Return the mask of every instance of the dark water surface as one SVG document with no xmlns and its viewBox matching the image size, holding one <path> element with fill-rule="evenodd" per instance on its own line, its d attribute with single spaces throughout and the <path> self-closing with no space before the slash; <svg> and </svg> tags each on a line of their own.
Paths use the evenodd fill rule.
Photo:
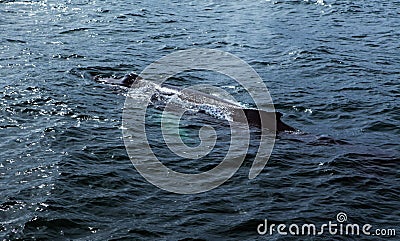
<svg viewBox="0 0 400 241">
<path fill-rule="evenodd" d="M 360 240 L 368 237 L 332 235 L 288 237 L 277 234 L 263 236 L 257 235 L 257 227 L 265 219 L 272 223 L 298 224 L 311 223 L 318 225 L 335 220 L 339 212 L 347 213 L 348 223 L 371 224 L 374 228 L 395 228 L 400 236 L 400 147 L 400 109 L 400 1 L 351 1 L 347 0 L 271 1 L 141 1 L 0 1 L 0 112 L 0 237 L 6 240 L 21 239 L 138 240 L 143 239 L 181 240 L 187 238 L 210 240 L 253 240 L 257 239 L 280 240 Z M 277 110 L 285 113 L 285 122 L 309 134 L 283 134 L 278 137 L 271 157 L 263 172 L 252 181 L 247 178 L 254 154 L 250 152 L 244 164 L 228 182 L 209 192 L 193 195 L 172 194 L 149 184 L 132 166 L 125 149 L 120 126 L 126 90 L 94 82 L 88 76 L 95 74 L 122 75 L 131 71 L 139 72 L 155 60 L 174 51 L 193 47 L 211 48 L 231 52 L 249 63 L 260 75 L 269 89 Z M 249 101 L 238 85 L 223 78 L 206 78 L 176 78 L 186 85 L 201 83 L 213 84 L 236 92 L 238 100 L 244 103 Z M 229 141 L 223 136 L 209 163 L 196 164 L 175 158 L 169 165 L 195 171 L 217 164 L 219 155 L 223 156 Z M 161 154 L 164 147 L 155 145 Z M 222 127 L 217 134 L 225 134 Z M 399 240 L 398 236 L 387 239 Z M 375 236 L 370 240 L 381 240 Z"/>
</svg>

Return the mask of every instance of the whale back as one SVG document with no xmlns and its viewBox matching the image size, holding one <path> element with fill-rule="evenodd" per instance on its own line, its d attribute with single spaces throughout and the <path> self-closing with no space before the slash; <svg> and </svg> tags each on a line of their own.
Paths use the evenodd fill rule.
<svg viewBox="0 0 400 241">
<path fill-rule="evenodd" d="M 245 108 L 233 102 L 219 98 L 219 97 L 192 89 L 184 89 L 182 90 L 176 87 L 168 86 L 162 87 L 152 82 L 146 81 L 136 74 L 131 73 L 121 78 L 101 78 L 96 76 L 94 79 L 99 82 L 107 83 L 117 85 L 133 88 L 139 88 L 145 86 L 152 86 L 159 96 L 164 94 L 164 97 L 169 97 L 174 95 L 178 96 L 181 100 L 200 105 L 208 105 L 228 111 L 231 115 L 233 121 L 242 123 L 246 123 L 253 127 L 266 128 L 270 130 L 275 130 L 279 132 L 284 131 L 296 131 L 296 129 L 286 124 L 281 121 L 282 113 L 278 112 L 269 112 L 267 111 L 249 108 Z"/>
</svg>

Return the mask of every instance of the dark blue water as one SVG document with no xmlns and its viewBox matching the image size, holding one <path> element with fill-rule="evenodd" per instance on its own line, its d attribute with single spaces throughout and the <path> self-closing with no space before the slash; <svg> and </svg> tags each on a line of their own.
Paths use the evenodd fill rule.
<svg viewBox="0 0 400 241">
<path fill-rule="evenodd" d="M 0 238 L 7 240 L 19 239 L 140 240 L 192 240 L 252 240 L 256 239 L 285 240 L 289 238 L 278 234 L 259 236 L 256 227 L 266 219 L 273 223 L 312 223 L 319 224 L 335 221 L 338 212 L 345 212 L 350 223 L 371 224 L 374 228 L 395 228 L 399 236 L 400 204 L 400 132 L 399 128 L 400 116 L 400 1 L 351 1 L 347 0 L 305 1 L 193 1 L 181 3 L 177 1 L 8 1 L 0 1 L 0 106 Z M 277 110 L 285 114 L 284 121 L 308 134 L 283 134 L 278 136 L 271 158 L 262 173 L 252 181 L 247 178 L 254 154 L 250 152 L 244 164 L 228 182 L 211 191 L 194 195 L 182 195 L 166 192 L 148 183 L 134 168 L 126 152 L 120 127 L 126 90 L 94 82 L 89 75 L 123 75 L 131 71 L 140 72 L 148 65 L 159 58 L 175 51 L 193 47 L 212 48 L 232 53 L 249 63 L 260 75 L 269 89 Z M 176 85 L 213 84 L 236 92 L 238 100 L 244 103 L 249 101 L 238 86 L 222 78 L 193 78 L 177 78 Z M 171 160 L 168 166 L 195 172 L 216 164 L 226 150 L 223 136 L 209 163 L 196 164 L 178 159 Z M 359 240 L 367 237 L 329 235 L 290 237 L 294 240 Z M 188 128 L 189 137 L 199 130 Z M 155 145 L 162 156 L 164 147 Z M 381 240 L 375 236 L 370 240 Z M 399 237 L 386 237 L 395 240 Z"/>
</svg>

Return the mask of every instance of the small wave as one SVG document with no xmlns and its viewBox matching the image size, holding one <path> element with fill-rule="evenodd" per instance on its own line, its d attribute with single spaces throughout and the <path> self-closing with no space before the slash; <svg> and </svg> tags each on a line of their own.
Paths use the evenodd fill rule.
<svg viewBox="0 0 400 241">
<path fill-rule="evenodd" d="M 374 122 L 369 124 L 364 130 L 372 131 L 385 132 L 383 131 L 389 132 L 393 132 L 394 130 L 398 130 L 398 125 L 394 124 L 395 123 L 390 123 L 386 121 L 376 121 Z"/>
<path fill-rule="evenodd" d="M 67 34 L 75 32 L 86 31 L 90 30 L 90 28 L 86 28 L 82 27 L 84 28 L 76 28 L 68 30 L 63 31 L 58 34 Z"/>
<path fill-rule="evenodd" d="M 6 41 L 14 43 L 26 43 L 26 41 L 15 39 L 7 39 L 9 38 L 5 39 Z"/>
<path fill-rule="evenodd" d="M 90 229 L 81 224 L 85 221 L 78 219 L 73 219 L 61 218 L 51 219 L 43 217 L 34 217 L 24 225 L 24 233 L 37 233 L 37 230 L 46 230 L 46 233 L 55 235 L 56 234 L 62 233 L 66 230 L 74 231 L 75 234 L 80 233 L 90 233 Z"/>
</svg>

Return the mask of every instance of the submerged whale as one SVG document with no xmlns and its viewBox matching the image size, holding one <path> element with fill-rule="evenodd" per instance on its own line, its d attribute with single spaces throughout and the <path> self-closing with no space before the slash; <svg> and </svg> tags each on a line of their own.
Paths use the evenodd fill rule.
<svg viewBox="0 0 400 241">
<path fill-rule="evenodd" d="M 223 99 L 198 91 L 190 89 L 179 90 L 175 87 L 165 87 L 170 89 L 171 91 L 158 92 L 154 98 L 159 99 L 163 97 L 161 96 L 167 97 L 176 93 L 180 99 L 199 105 L 206 104 L 221 108 L 229 111 L 231 117 L 233 122 L 247 123 L 251 126 L 261 128 L 265 128 L 279 132 L 293 132 L 298 130 L 282 122 L 281 118 L 283 115 L 279 112 L 269 112 L 261 110 L 249 108 L 244 108 L 239 105 Z M 95 76 L 94 80 L 98 82 L 109 84 L 122 86 L 130 88 L 131 87 L 140 86 L 144 83 L 148 83 L 135 73 L 131 73 L 119 78 Z"/>
</svg>

